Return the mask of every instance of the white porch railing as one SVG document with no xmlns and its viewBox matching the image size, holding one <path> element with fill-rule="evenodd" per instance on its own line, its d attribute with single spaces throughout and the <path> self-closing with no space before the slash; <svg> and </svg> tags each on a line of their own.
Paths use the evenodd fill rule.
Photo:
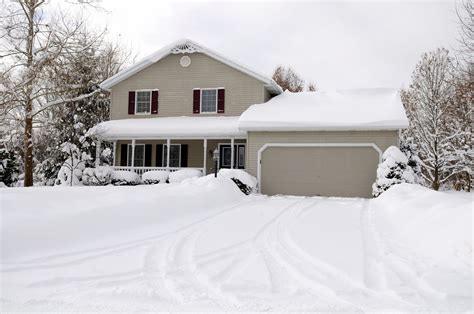
<svg viewBox="0 0 474 314">
<path fill-rule="evenodd" d="M 204 173 L 204 168 L 181 167 L 169 167 L 171 168 L 163 167 L 133 167 L 133 168 L 129 166 L 114 166 L 113 169 L 119 171 L 132 171 L 136 172 L 140 176 L 149 171 L 168 171 L 172 172 L 183 169 L 194 169 L 199 170 Z"/>
</svg>

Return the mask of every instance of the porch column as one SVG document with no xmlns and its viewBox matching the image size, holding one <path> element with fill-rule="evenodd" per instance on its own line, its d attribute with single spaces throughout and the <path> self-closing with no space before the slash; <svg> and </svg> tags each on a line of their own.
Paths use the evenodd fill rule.
<svg viewBox="0 0 474 314">
<path fill-rule="evenodd" d="M 167 142 L 167 155 L 166 166 L 168 169 L 169 171 L 170 165 L 170 149 L 171 141 L 168 137 Z"/>
<path fill-rule="evenodd" d="M 100 161 L 101 145 L 101 141 L 99 138 L 96 142 L 96 150 L 95 163 L 95 167 L 101 166 L 100 165 Z"/>
<path fill-rule="evenodd" d="M 203 164 L 204 164 L 203 169 L 203 175 L 206 175 L 207 169 L 207 140 L 206 137 L 203 141 L 203 151 L 204 149 L 203 160 L 204 161 Z"/>
<path fill-rule="evenodd" d="M 132 143 L 131 148 L 132 148 L 131 161 L 131 165 L 133 171 L 134 169 L 134 162 L 135 152 L 135 148 L 136 140 L 134 139 L 132 139 Z"/>
<path fill-rule="evenodd" d="M 231 169 L 234 169 L 234 138 L 231 138 Z"/>
<path fill-rule="evenodd" d="M 116 155 L 117 141 L 113 141 L 113 165 L 115 168 L 116 164 Z"/>
</svg>

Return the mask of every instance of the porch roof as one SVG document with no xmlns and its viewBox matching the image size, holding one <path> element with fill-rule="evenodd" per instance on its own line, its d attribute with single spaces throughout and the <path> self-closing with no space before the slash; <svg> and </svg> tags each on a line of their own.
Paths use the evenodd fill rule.
<svg viewBox="0 0 474 314">
<path fill-rule="evenodd" d="M 212 138 L 230 138 L 228 137 L 242 138 L 246 138 L 246 131 L 238 130 L 238 121 L 239 117 L 161 117 L 157 118 L 143 118 L 129 119 L 113 120 L 100 123 L 89 131 L 89 135 L 94 135 L 105 140 L 134 139 L 154 139 L 177 138 L 195 139 Z"/>
</svg>

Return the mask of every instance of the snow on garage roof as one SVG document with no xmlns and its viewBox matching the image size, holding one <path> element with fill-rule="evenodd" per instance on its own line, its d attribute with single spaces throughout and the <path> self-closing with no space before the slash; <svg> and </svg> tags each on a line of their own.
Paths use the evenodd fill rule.
<svg viewBox="0 0 474 314">
<path fill-rule="evenodd" d="M 408 121 L 398 90 L 380 88 L 374 89 L 344 90 L 332 92 L 311 92 L 293 93 L 286 91 L 265 103 L 253 105 L 242 114 L 239 120 L 239 128 L 248 131 L 301 131 L 324 130 L 373 130 L 398 129 L 408 127 Z"/>
<path fill-rule="evenodd" d="M 202 53 L 229 66 L 242 72 L 264 83 L 266 88 L 274 94 L 279 94 L 283 91 L 280 86 L 276 84 L 274 80 L 256 72 L 243 65 L 229 59 L 189 39 L 180 39 L 166 46 L 114 75 L 103 82 L 99 85 L 103 89 L 110 90 L 113 86 L 153 64 L 171 54 L 183 54 Z"/>
<path fill-rule="evenodd" d="M 160 117 L 157 118 L 124 119 L 107 121 L 99 124 L 90 130 L 89 135 L 94 135 L 106 140 L 123 139 L 185 138 L 201 138 L 246 137 L 246 132 L 238 129 L 238 117 Z"/>
</svg>

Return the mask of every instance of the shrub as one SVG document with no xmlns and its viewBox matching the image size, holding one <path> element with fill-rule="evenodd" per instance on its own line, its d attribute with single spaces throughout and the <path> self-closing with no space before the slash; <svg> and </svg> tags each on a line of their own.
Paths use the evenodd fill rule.
<svg viewBox="0 0 474 314">
<path fill-rule="evenodd" d="M 104 186 L 110 184 L 112 180 L 112 176 L 114 172 L 112 167 L 107 166 L 100 166 L 96 168 L 88 168 L 84 169 L 82 176 L 82 181 L 84 185 L 93 186 Z"/>
<path fill-rule="evenodd" d="M 111 183 L 114 185 L 137 185 L 141 183 L 140 177 L 137 173 L 130 171 L 113 171 L 111 178 Z"/>
<path fill-rule="evenodd" d="M 413 169 L 408 164 L 408 159 L 396 146 L 391 146 L 382 154 L 382 162 L 378 165 L 377 172 L 377 177 L 375 182 L 372 187 L 373 191 L 372 193 L 375 198 L 395 184 L 406 183 L 414 183 L 415 179 L 415 175 Z"/>
<path fill-rule="evenodd" d="M 182 169 L 170 173 L 169 176 L 169 183 L 176 183 L 181 182 L 186 179 L 198 177 L 202 177 L 202 171 L 197 169 Z"/>
<path fill-rule="evenodd" d="M 19 170 L 19 166 L 18 161 L 14 153 L 5 149 L 0 149 L 0 181 L 6 186 L 11 186 L 9 187 L 15 186 L 15 184 L 18 180 Z"/>
<path fill-rule="evenodd" d="M 244 194 L 248 195 L 251 193 L 256 191 L 257 183 L 257 179 L 246 172 L 247 171 L 236 169 L 221 169 L 217 176 L 231 179 L 239 188 Z"/>
<path fill-rule="evenodd" d="M 145 172 L 142 176 L 142 180 L 144 184 L 151 184 L 166 183 L 168 182 L 169 172 L 164 170 L 154 170 L 156 171 L 151 171 Z"/>
</svg>

